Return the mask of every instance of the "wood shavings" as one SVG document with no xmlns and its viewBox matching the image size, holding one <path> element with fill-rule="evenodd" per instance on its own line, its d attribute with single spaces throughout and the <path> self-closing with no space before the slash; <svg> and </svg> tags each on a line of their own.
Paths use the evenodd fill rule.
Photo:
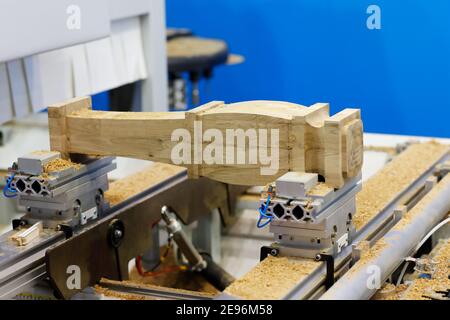
<svg viewBox="0 0 450 320">
<path fill-rule="evenodd" d="M 445 291 L 450 289 L 450 281 L 448 277 L 450 274 L 450 239 L 445 239 L 443 243 L 438 245 L 440 248 L 437 253 L 433 256 L 433 260 L 437 262 L 436 269 L 432 279 L 426 279 L 420 278 L 414 279 L 410 285 L 404 284 L 397 286 L 391 284 L 387 284 L 381 289 L 377 293 L 373 298 L 376 300 L 429 300 L 428 296 L 436 294 L 436 291 Z"/>
<path fill-rule="evenodd" d="M 395 285 L 390 283 L 386 283 L 374 296 L 372 299 L 375 300 L 398 300 L 404 292 L 408 287 L 407 285 L 403 284 L 396 286 Z"/>
<path fill-rule="evenodd" d="M 432 275 L 432 279 L 425 279 L 421 278 L 415 279 L 403 295 L 401 295 L 400 299 L 405 300 L 428 300 L 429 298 L 423 296 L 429 296 L 435 294 L 435 291 L 445 291 L 450 289 L 450 279 L 448 278 L 450 274 L 450 239 L 446 239 L 439 251 L 434 255 L 433 260 L 437 262 L 435 273 Z"/>
<path fill-rule="evenodd" d="M 124 283 L 128 283 L 134 286 L 141 286 L 143 285 L 153 287 L 173 288 L 173 290 L 185 290 L 188 292 L 195 292 L 201 294 L 206 294 L 213 296 L 220 292 L 201 275 L 199 273 L 182 270 L 166 272 L 148 276 L 141 276 L 138 272 L 136 267 L 132 267 L 129 273 L 129 281 L 125 281 Z M 164 246 L 160 248 L 161 260 L 162 260 L 159 266 L 153 270 L 157 272 L 171 267 L 177 264 L 172 246 L 166 253 L 167 247 Z"/>
<path fill-rule="evenodd" d="M 254 300 L 279 299 L 289 292 L 298 282 L 310 274 L 316 268 L 321 264 L 311 259 L 306 259 L 269 256 L 249 272 L 241 278 L 232 283 L 225 291 L 227 294 L 245 299 Z"/>
<path fill-rule="evenodd" d="M 41 221 L 29 227 L 26 227 L 20 228 L 20 230 L 14 233 L 9 239 L 13 242 L 19 247 L 28 245 L 29 244 L 39 237 L 43 230 L 43 226 Z"/>
<path fill-rule="evenodd" d="M 204 292 L 193 290 L 189 290 L 185 289 L 168 287 L 166 286 L 154 285 L 146 283 L 138 283 L 135 281 L 122 281 L 121 284 L 128 285 L 129 285 L 136 288 L 149 289 L 162 289 L 176 293 L 184 294 L 195 295 L 199 297 L 210 298 L 214 297 L 218 292 L 215 288 L 213 292 Z"/>
<path fill-rule="evenodd" d="M 447 291 L 450 287 L 450 281 L 447 279 L 416 279 L 410 287 L 406 290 L 404 294 L 400 296 L 400 300 L 430 300 L 430 296 L 436 294 L 435 291 Z"/>
<path fill-rule="evenodd" d="M 105 194 L 105 198 L 110 204 L 112 206 L 116 205 L 147 189 L 156 184 L 163 181 L 173 175 L 177 174 L 186 169 L 168 164 L 155 163 L 142 171 L 111 183 L 108 190 Z"/>
<path fill-rule="evenodd" d="M 368 250 L 363 252 L 360 261 L 363 263 L 369 262 L 369 261 L 378 256 L 381 251 L 387 246 L 387 244 L 383 238 L 381 238 Z"/>
<path fill-rule="evenodd" d="M 81 167 L 81 165 L 73 162 L 71 160 L 67 160 L 58 158 L 50 161 L 48 163 L 44 164 L 43 171 L 44 174 L 48 174 L 50 173 L 62 171 L 70 168 L 74 168 L 75 170 L 79 170 Z"/>
<path fill-rule="evenodd" d="M 103 294 L 106 296 L 113 297 L 126 300 L 160 300 L 161 298 L 147 296 L 145 295 L 130 294 L 106 288 L 103 286 L 113 285 L 117 285 L 121 286 L 125 288 L 138 289 L 143 289 L 158 290 L 180 294 L 194 295 L 201 298 L 212 298 L 218 293 L 217 290 L 213 293 L 207 292 L 201 292 L 190 290 L 169 287 L 149 284 L 145 283 L 137 282 L 135 280 L 117 281 L 103 278 L 100 280 L 100 284 L 95 286 L 96 293 Z"/>
<path fill-rule="evenodd" d="M 94 288 L 96 293 L 99 294 L 103 295 L 106 297 L 114 298 L 122 300 L 156 300 L 153 298 L 154 299 L 145 296 L 139 295 L 120 292 L 112 290 L 102 287 L 99 285 L 95 285 Z"/>
<path fill-rule="evenodd" d="M 363 184 L 362 191 L 358 193 L 356 197 L 357 207 L 357 212 L 354 218 L 355 227 L 359 229 L 367 223 L 374 217 L 399 193 L 414 181 L 425 171 L 432 165 L 442 157 L 450 150 L 449 146 L 439 144 L 435 142 L 427 142 L 429 143 L 416 144 L 412 145 L 388 164 L 378 173 Z"/>
<path fill-rule="evenodd" d="M 349 271 L 349 273 L 353 273 L 359 270 L 367 265 L 375 258 L 376 258 L 387 245 L 387 244 L 383 238 L 380 238 L 374 245 L 368 249 L 363 249 L 361 252 L 361 256 L 359 260 L 357 262 Z"/>
<path fill-rule="evenodd" d="M 450 182 L 450 173 L 445 178 L 440 181 L 430 192 L 426 194 L 422 200 L 411 210 L 404 214 L 402 218 L 393 228 L 393 230 L 398 230 L 402 229 L 411 222 L 412 219 L 417 215 L 423 212 L 424 209 L 428 204 L 431 201 L 440 193 L 442 189 L 446 187 Z"/>
<path fill-rule="evenodd" d="M 333 188 L 329 186 L 324 183 L 319 183 L 307 192 L 307 195 L 312 196 L 323 196 L 330 192 L 334 191 L 334 188 Z"/>
</svg>

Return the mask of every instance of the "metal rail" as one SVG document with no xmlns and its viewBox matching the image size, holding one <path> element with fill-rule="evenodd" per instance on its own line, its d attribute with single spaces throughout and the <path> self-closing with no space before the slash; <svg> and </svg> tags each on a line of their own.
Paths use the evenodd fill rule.
<svg viewBox="0 0 450 320">
<path fill-rule="evenodd" d="M 65 239 L 63 232 L 55 232 L 36 242 L 30 247 L 25 250 L 12 244 L 9 238 L 15 231 L 12 231 L 5 234 L 0 237 L 0 252 L 4 253 L 0 257 L 0 298 L 5 299 L 14 297 L 17 292 L 16 288 L 26 289 L 42 280 L 46 276 L 41 273 L 36 274 L 35 270 L 45 270 L 45 266 L 44 259 L 46 250 L 51 246 L 61 242 Z"/>
<path fill-rule="evenodd" d="M 189 300 L 211 300 L 215 297 L 213 295 L 199 294 L 192 293 L 185 291 L 179 291 L 172 289 L 160 287 L 158 288 L 154 288 L 139 286 L 138 285 L 134 286 L 130 284 L 123 284 L 106 282 L 100 282 L 100 285 L 104 288 L 122 293 L 140 295 L 153 298 L 166 299 Z"/>
<path fill-rule="evenodd" d="M 420 207 L 420 212 L 411 217 L 406 225 L 391 229 L 383 238 L 385 245 L 376 255 L 363 263 L 356 263 L 351 272 L 346 273 L 340 280 L 323 295 L 321 299 L 344 300 L 368 299 L 379 289 L 375 286 L 367 286 L 368 281 L 373 275 L 367 267 L 376 267 L 379 272 L 380 286 L 397 267 L 402 263 L 403 259 L 410 255 L 416 246 L 427 232 L 443 219 L 450 209 L 450 174 L 440 182 L 436 190 L 436 195 L 427 203 Z"/>
</svg>

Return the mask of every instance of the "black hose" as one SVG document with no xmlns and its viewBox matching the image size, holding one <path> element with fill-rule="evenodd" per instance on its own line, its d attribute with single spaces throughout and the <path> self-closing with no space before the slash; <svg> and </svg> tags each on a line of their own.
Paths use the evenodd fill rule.
<svg viewBox="0 0 450 320">
<path fill-rule="evenodd" d="M 200 272 L 204 277 L 209 282 L 216 288 L 221 291 L 225 290 L 233 281 L 234 283 L 235 278 L 213 261 L 210 255 L 206 253 L 201 253 L 202 257 L 207 263 L 207 267 Z"/>
</svg>

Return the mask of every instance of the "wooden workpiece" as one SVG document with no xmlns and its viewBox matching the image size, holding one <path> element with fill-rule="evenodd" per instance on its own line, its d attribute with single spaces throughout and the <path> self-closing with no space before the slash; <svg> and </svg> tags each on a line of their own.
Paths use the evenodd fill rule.
<svg viewBox="0 0 450 320">
<path fill-rule="evenodd" d="M 126 113 L 116 112 L 92 111 L 90 98 L 77 98 L 59 105 L 50 106 L 48 111 L 49 119 L 51 149 L 62 153 L 65 158 L 72 153 L 106 156 L 123 156 L 174 164 L 172 155 L 174 148 L 182 146 L 190 156 L 191 163 L 175 163 L 188 168 L 190 177 L 194 178 L 204 176 L 215 180 L 238 185 L 262 185 L 271 182 L 288 171 L 312 172 L 322 175 L 328 185 L 339 188 L 349 179 L 360 173 L 363 159 L 362 123 L 359 109 L 346 109 L 330 118 L 328 104 L 319 103 L 309 107 L 285 102 L 263 101 L 242 102 L 228 105 L 221 102 L 212 102 L 187 112 L 130 112 Z M 279 152 L 279 157 L 270 172 L 269 163 L 262 163 L 258 145 L 268 146 L 266 154 L 269 158 Z M 225 144 L 222 155 L 212 151 L 211 142 L 218 143 L 215 138 L 220 134 Z M 190 135 L 190 141 L 181 139 L 173 141 L 172 134 L 178 129 L 185 129 Z M 209 165 L 202 160 L 203 156 L 208 149 L 216 161 Z M 232 143 L 227 138 L 227 130 L 235 133 L 238 128 L 243 130 Z M 245 151 L 244 163 L 237 163 L 237 153 Z M 229 162 L 225 154 L 227 147 L 235 154 Z M 257 156 L 257 163 L 249 163 L 250 155 Z M 278 132 L 278 146 L 275 137 L 272 142 L 272 132 Z M 245 138 L 245 144 L 239 144 L 239 138 Z M 205 133 L 213 134 L 212 138 L 204 137 Z M 249 129 L 256 134 L 246 134 Z M 263 174 L 261 167 L 267 169 Z"/>
</svg>

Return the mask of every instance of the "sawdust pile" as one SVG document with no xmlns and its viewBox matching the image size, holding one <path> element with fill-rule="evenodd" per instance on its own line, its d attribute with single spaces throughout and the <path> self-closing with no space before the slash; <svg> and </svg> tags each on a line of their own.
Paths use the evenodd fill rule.
<svg viewBox="0 0 450 320">
<path fill-rule="evenodd" d="M 368 248 L 368 242 L 365 242 L 362 250 L 360 259 L 357 262 L 348 272 L 350 274 L 355 273 L 368 264 L 375 258 L 380 254 L 387 245 L 387 244 L 384 239 L 385 238 L 380 238 L 372 247 Z"/>
<path fill-rule="evenodd" d="M 167 246 L 160 247 L 160 255 L 165 258 L 161 260 L 161 264 L 154 270 L 157 274 L 142 276 L 140 275 L 135 266 L 129 271 L 129 281 L 124 282 L 133 286 L 144 287 L 158 287 L 171 288 L 180 292 L 184 290 L 191 293 L 194 292 L 200 295 L 212 297 L 220 292 L 201 275 L 199 273 L 182 270 L 172 270 L 169 272 L 157 272 L 165 269 L 170 269 L 177 264 L 174 251 L 172 245 L 167 252 Z"/>
<path fill-rule="evenodd" d="M 50 161 L 44 165 L 43 170 L 44 173 L 48 174 L 50 173 L 62 171 L 70 168 L 74 168 L 75 170 L 79 170 L 81 167 L 81 165 L 73 162 L 72 161 L 58 158 Z"/>
<path fill-rule="evenodd" d="M 390 283 L 386 283 L 374 296 L 372 299 L 375 300 L 398 300 L 407 288 L 408 287 L 406 284 L 402 284 L 398 286 L 394 286 L 396 285 Z"/>
<path fill-rule="evenodd" d="M 302 279 L 308 275 L 322 263 L 308 259 L 304 259 L 269 256 L 249 272 L 241 278 L 237 280 L 226 289 L 224 293 L 244 299 L 255 300 L 266 300 L 280 299 Z"/>
<path fill-rule="evenodd" d="M 120 292 L 112 290 L 102 287 L 99 285 L 95 285 L 94 288 L 96 293 L 100 295 L 103 295 L 108 298 L 112 298 L 124 300 L 156 300 L 153 298 L 154 299 L 145 296 L 139 295 Z"/>
<path fill-rule="evenodd" d="M 309 190 L 307 194 L 311 196 L 323 196 L 330 192 L 334 190 L 333 188 L 324 183 L 319 183 L 315 186 L 310 190 Z"/>
<path fill-rule="evenodd" d="M 443 245 L 433 258 L 433 260 L 437 262 L 436 270 L 431 279 L 425 279 L 421 278 L 414 280 L 412 284 L 408 288 L 403 295 L 401 295 L 400 299 L 405 300 L 428 300 L 430 295 L 435 294 L 435 291 L 447 291 L 450 287 L 450 279 L 448 278 L 450 274 L 450 239 L 446 239 Z"/>
<path fill-rule="evenodd" d="M 204 292 L 200 292 L 191 290 L 187 290 L 156 285 L 149 284 L 126 280 L 127 281 L 118 281 L 102 278 L 99 284 L 94 287 L 97 294 L 102 294 L 108 297 L 116 298 L 124 300 L 158 300 L 165 299 L 159 297 L 135 294 L 128 293 L 106 288 L 110 285 L 116 285 L 124 288 L 133 289 L 145 289 L 159 291 L 164 291 L 169 293 L 180 294 L 194 295 L 200 298 L 205 298 L 210 299 L 214 297 L 218 292 L 216 289 L 214 293 Z"/>
<path fill-rule="evenodd" d="M 450 175 L 447 175 L 428 193 L 425 196 L 412 210 L 405 213 L 401 220 L 393 227 L 393 230 L 398 230 L 402 229 L 411 222 L 411 221 L 416 215 L 421 214 L 428 204 L 446 187 L 450 184 Z"/>
<path fill-rule="evenodd" d="M 122 281 L 121 284 L 131 287 L 136 288 L 146 289 L 165 290 L 165 291 L 179 294 L 185 294 L 194 295 L 200 297 L 208 298 L 212 298 L 217 294 L 219 293 L 217 289 L 213 288 L 213 292 L 205 292 L 194 290 L 170 287 L 170 286 L 155 285 L 147 283 L 137 282 L 133 280 L 128 280 L 126 281 Z"/>
<path fill-rule="evenodd" d="M 110 184 L 109 189 L 105 194 L 105 197 L 112 207 L 142 192 L 152 186 L 163 181 L 169 177 L 178 173 L 186 169 L 177 166 L 159 163 L 155 163 L 144 170 L 120 180 L 115 181 Z"/>
<path fill-rule="evenodd" d="M 378 173 L 363 184 L 362 191 L 358 193 L 356 197 L 357 205 L 357 212 L 354 219 L 354 224 L 358 230 L 367 223 L 379 212 L 400 192 L 415 180 L 427 169 L 450 150 L 449 146 L 439 144 L 435 142 L 425 143 L 412 145 L 388 164 Z"/>
<path fill-rule="evenodd" d="M 366 264 L 366 263 L 371 261 L 373 258 L 377 257 L 380 253 L 387 245 L 387 244 L 384 239 L 385 238 L 381 238 L 371 247 L 366 251 L 363 252 L 361 258 L 357 263 L 361 262 L 362 264 Z"/>
</svg>

